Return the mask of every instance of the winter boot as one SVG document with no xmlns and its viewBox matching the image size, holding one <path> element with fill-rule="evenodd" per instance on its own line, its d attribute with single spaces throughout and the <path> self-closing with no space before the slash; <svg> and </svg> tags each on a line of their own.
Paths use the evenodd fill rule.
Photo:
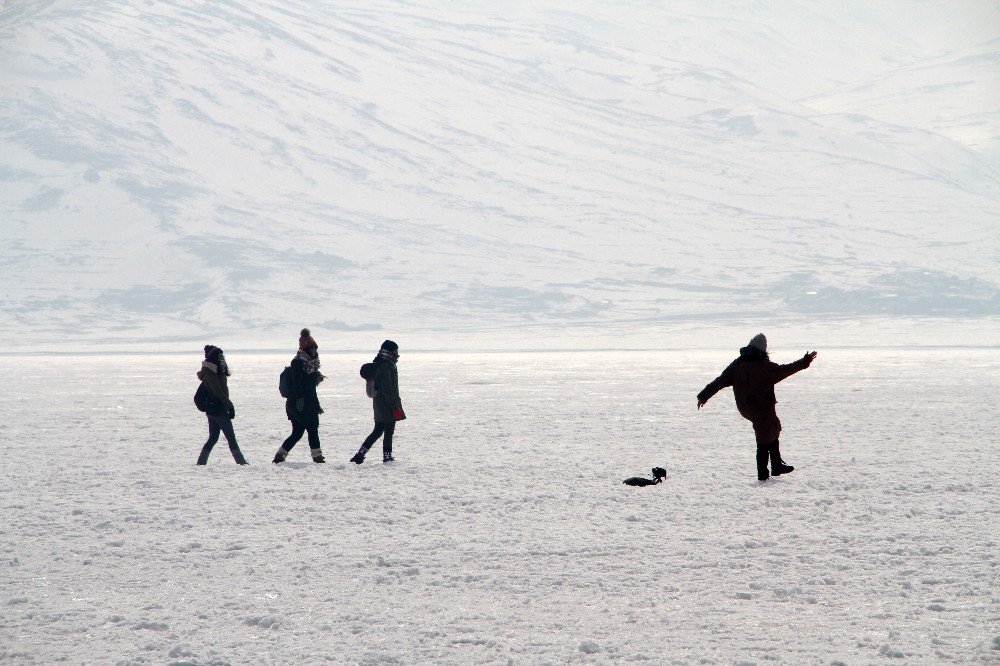
<svg viewBox="0 0 1000 666">
<path fill-rule="evenodd" d="M 283 463 L 287 459 L 288 451 L 283 448 L 279 448 L 274 457 L 272 462 L 276 464 Z"/>
<path fill-rule="evenodd" d="M 765 481 L 769 479 L 768 463 L 769 453 L 769 448 L 764 445 L 758 445 L 756 456 L 757 472 L 759 481 Z"/>
<path fill-rule="evenodd" d="M 314 449 L 311 449 L 311 453 L 314 463 L 326 463 L 325 459 L 321 451 L 321 448 L 318 447 Z"/>
<path fill-rule="evenodd" d="M 383 463 L 387 463 L 396 461 L 390 452 L 389 454 L 384 454 L 383 457 Z"/>
<path fill-rule="evenodd" d="M 364 462 L 365 456 L 366 451 L 364 449 L 360 449 L 350 460 L 350 462 L 360 465 Z"/>
<path fill-rule="evenodd" d="M 776 476 L 789 473 L 793 471 L 794 467 L 786 464 L 781 458 L 778 439 L 769 446 L 769 453 L 771 465 L 771 470 L 772 476 Z"/>
</svg>

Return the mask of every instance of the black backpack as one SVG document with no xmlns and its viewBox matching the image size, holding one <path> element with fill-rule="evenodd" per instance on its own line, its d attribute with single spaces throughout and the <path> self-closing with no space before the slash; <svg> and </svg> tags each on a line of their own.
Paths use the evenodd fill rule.
<svg viewBox="0 0 1000 666">
<path fill-rule="evenodd" d="M 278 388 L 281 396 L 286 399 L 290 397 L 292 392 L 292 371 L 290 366 L 286 366 L 279 375 L 279 384 Z"/>
<path fill-rule="evenodd" d="M 376 363 L 372 362 L 363 364 L 360 369 L 360 375 L 366 382 L 366 395 L 370 398 L 374 398 L 377 391 L 374 380 L 378 367 Z"/>
<path fill-rule="evenodd" d="M 216 401 L 211 393 L 207 388 L 204 383 L 201 383 L 195 393 L 193 399 L 195 405 L 198 410 L 202 412 L 214 411 L 216 405 Z"/>
</svg>

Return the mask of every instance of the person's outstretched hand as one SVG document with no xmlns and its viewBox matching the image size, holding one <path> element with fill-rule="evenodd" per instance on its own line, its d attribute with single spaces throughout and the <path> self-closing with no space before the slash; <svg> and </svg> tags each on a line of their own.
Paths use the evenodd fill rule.
<svg viewBox="0 0 1000 666">
<path fill-rule="evenodd" d="M 811 352 L 807 352 L 803 357 L 806 362 L 806 367 L 809 367 L 814 359 L 818 356 L 816 350 Z"/>
<path fill-rule="evenodd" d="M 706 403 L 705 401 L 699 399 L 697 404 L 697 408 L 700 410 Z"/>
</svg>

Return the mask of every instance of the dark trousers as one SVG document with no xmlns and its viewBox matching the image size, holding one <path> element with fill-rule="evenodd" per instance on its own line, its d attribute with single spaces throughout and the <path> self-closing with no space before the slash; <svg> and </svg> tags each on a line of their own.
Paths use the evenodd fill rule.
<svg viewBox="0 0 1000 666">
<path fill-rule="evenodd" d="M 207 415 L 209 431 L 209 436 L 200 453 L 197 464 L 202 465 L 207 464 L 208 457 L 219 438 L 220 430 L 225 436 L 231 452 L 237 464 L 246 464 L 246 461 L 238 445 L 231 419 L 225 414 L 218 415 Z"/>
<path fill-rule="evenodd" d="M 304 433 L 308 432 L 308 442 L 311 450 L 319 449 L 321 445 L 318 432 L 318 423 L 306 425 L 292 420 L 293 430 L 280 447 L 288 453 L 302 437 Z"/>
<path fill-rule="evenodd" d="M 757 444 L 756 461 L 757 465 L 758 479 L 765 479 L 769 478 L 768 463 L 770 461 L 772 470 L 785 464 L 780 455 L 780 449 L 779 440 L 777 439 L 767 445 Z"/>
<path fill-rule="evenodd" d="M 383 436 L 383 457 L 391 456 L 392 452 L 392 442 L 394 430 L 396 424 L 395 420 L 390 422 L 376 422 L 373 431 L 364 441 L 361 447 L 362 452 L 366 454 L 378 438 Z"/>
</svg>

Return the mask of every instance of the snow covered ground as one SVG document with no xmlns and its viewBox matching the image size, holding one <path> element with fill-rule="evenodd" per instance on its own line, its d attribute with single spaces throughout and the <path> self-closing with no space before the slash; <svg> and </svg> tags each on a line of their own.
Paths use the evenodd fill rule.
<svg viewBox="0 0 1000 666">
<path fill-rule="evenodd" d="M 996 452 L 1000 362 L 995 349 L 821 349 L 815 366 L 778 386 L 784 455 L 798 470 L 761 486 L 754 478 L 751 428 L 737 416 L 728 389 L 697 412 L 694 394 L 730 360 L 735 350 L 580 353 L 405 354 L 400 380 L 408 418 L 398 429 L 395 465 L 346 463 L 370 425 L 370 406 L 355 370 L 368 355 L 324 355 L 322 434 L 328 465 L 309 463 L 303 443 L 280 469 L 268 462 L 288 428 L 275 385 L 286 356 L 230 353 L 237 433 L 252 466 L 238 468 L 221 443 L 205 469 L 193 466 L 206 429 L 191 402 L 200 355 L 1 356 L 0 403 L 0 663 L 607 663 L 997 663 L 1000 659 L 1000 531 Z M 630 489 L 619 482 L 656 465 L 667 467 L 665 485 Z M 791 361 L 805 349 L 777 347 L 776 360 Z"/>
</svg>

